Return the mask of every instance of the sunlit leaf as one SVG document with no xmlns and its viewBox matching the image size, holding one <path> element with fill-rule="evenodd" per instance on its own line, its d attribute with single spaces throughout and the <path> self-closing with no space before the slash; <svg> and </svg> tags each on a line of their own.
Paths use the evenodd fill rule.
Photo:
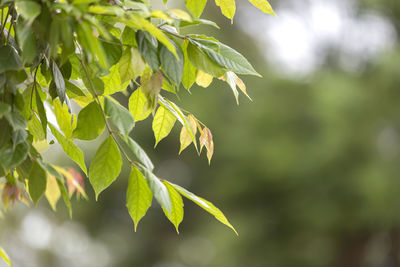
<svg viewBox="0 0 400 267">
<path fill-rule="evenodd" d="M 169 134 L 173 127 L 176 121 L 176 118 L 169 110 L 162 106 L 160 106 L 155 115 L 153 121 L 152 128 L 154 133 L 155 139 L 155 146 L 164 138 Z"/>
<path fill-rule="evenodd" d="M 117 145 L 114 140 L 110 135 L 101 145 L 97 151 L 90 165 L 89 172 L 89 179 L 91 184 L 95 191 L 96 197 L 96 201 L 100 193 L 109 186 L 110 186 L 112 182 L 116 180 L 121 170 L 122 162 L 120 152 Z"/>
<path fill-rule="evenodd" d="M 147 99 L 145 95 L 142 91 L 140 87 L 139 86 L 132 94 L 129 99 L 129 110 L 131 113 L 135 121 L 140 121 L 145 119 L 150 115 L 151 111 L 150 105 L 148 103 Z"/>
<path fill-rule="evenodd" d="M 136 232 L 137 226 L 142 217 L 144 216 L 151 205 L 153 196 L 152 192 L 150 189 L 146 180 L 142 174 L 136 167 L 132 167 L 131 173 L 129 178 L 129 182 L 127 190 L 126 201 L 126 205 L 128 209 L 130 215 L 134 223 L 134 228 Z"/>
<path fill-rule="evenodd" d="M 81 110 L 78 115 L 78 119 L 76 128 L 73 132 L 73 137 L 78 139 L 85 140 L 92 140 L 98 137 L 103 131 L 105 126 L 105 121 L 101 109 L 97 103 L 94 101 L 88 105 Z"/>
</svg>

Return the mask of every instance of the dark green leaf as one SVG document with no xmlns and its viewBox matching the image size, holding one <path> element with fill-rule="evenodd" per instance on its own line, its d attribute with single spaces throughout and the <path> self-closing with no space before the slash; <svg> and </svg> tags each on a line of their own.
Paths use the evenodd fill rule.
<svg viewBox="0 0 400 267">
<path fill-rule="evenodd" d="M 138 31 L 136 35 L 137 45 L 138 43 L 138 49 L 141 54 L 147 63 L 153 71 L 157 71 L 159 69 L 160 65 L 159 59 L 157 53 L 157 41 L 155 41 L 155 44 L 147 38 L 146 37 L 146 33 L 142 31 Z"/>
<path fill-rule="evenodd" d="M 52 68 L 53 80 L 56 87 L 56 91 L 58 96 L 60 99 L 61 103 L 64 103 L 66 97 L 65 90 L 65 84 L 63 76 L 60 70 L 55 62 L 53 60 L 52 64 Z"/>
<path fill-rule="evenodd" d="M 173 81 L 177 87 L 180 83 L 182 79 L 182 75 L 184 66 L 184 59 L 183 54 L 179 47 L 175 44 L 176 51 L 178 55 L 178 60 L 175 55 L 170 52 L 168 48 L 163 45 L 162 44 L 159 52 L 159 56 L 161 64 L 161 66 L 163 70 L 169 79 Z"/>
<path fill-rule="evenodd" d="M 0 47 L 0 73 L 2 73 L 8 70 L 18 70 L 21 66 L 21 60 L 16 51 L 12 46 L 6 45 L 7 46 Z"/>
<path fill-rule="evenodd" d="M 44 193 L 46 189 L 46 178 L 47 176 L 45 170 L 41 167 L 39 163 L 35 162 L 34 162 L 31 169 L 28 182 L 29 190 L 29 194 L 34 203 L 36 204 L 37 202 L 41 197 Z"/>
</svg>

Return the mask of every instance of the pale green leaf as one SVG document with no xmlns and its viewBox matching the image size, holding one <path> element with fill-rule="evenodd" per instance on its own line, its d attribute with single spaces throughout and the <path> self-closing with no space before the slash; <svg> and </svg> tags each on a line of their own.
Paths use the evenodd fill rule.
<svg viewBox="0 0 400 267">
<path fill-rule="evenodd" d="M 166 108 L 162 106 L 160 106 L 155 115 L 153 120 L 152 127 L 154 133 L 155 139 L 155 145 L 156 147 L 159 142 L 159 141 L 166 137 L 171 131 L 176 121 L 176 116 L 172 113 Z"/>
<path fill-rule="evenodd" d="M 101 109 L 97 103 L 97 102 L 93 101 L 79 112 L 78 117 L 77 125 L 73 133 L 73 137 L 78 139 L 85 140 L 92 140 L 98 137 L 103 131 L 105 126 L 105 121 Z"/>
<path fill-rule="evenodd" d="M 62 134 L 58 132 L 58 130 L 54 128 L 55 127 L 50 124 L 49 123 L 50 130 L 51 128 L 52 133 L 67 155 L 79 165 L 86 175 L 87 173 L 87 169 L 84 161 L 84 157 L 83 153 L 72 141 L 65 138 Z"/>
<path fill-rule="evenodd" d="M 142 74 L 146 66 L 140 54 L 137 49 L 133 48 L 126 48 L 124 51 L 119 63 L 119 71 L 122 83 L 123 82 L 130 81 L 130 80 L 135 79 L 140 75 Z"/>
<path fill-rule="evenodd" d="M 185 0 L 186 6 L 187 8 L 190 12 L 195 18 L 199 18 L 201 15 L 206 5 L 207 1 L 208 0 Z"/>
<path fill-rule="evenodd" d="M 104 110 L 106 115 L 110 118 L 112 122 L 118 129 L 122 134 L 127 135 L 128 135 L 134 126 L 134 120 L 130 112 L 124 107 L 115 101 L 107 97 L 105 97 L 104 102 Z"/>
<path fill-rule="evenodd" d="M 170 196 L 167 188 L 159 178 L 155 176 L 152 172 L 144 168 L 143 170 L 143 174 L 152 192 L 154 197 L 163 209 L 170 213 L 172 209 L 172 205 Z"/>
<path fill-rule="evenodd" d="M 100 193 L 114 182 L 118 176 L 121 170 L 122 162 L 120 153 L 118 147 L 113 138 L 110 135 L 101 145 L 97 151 L 90 165 L 89 172 L 89 179 L 95 191 L 96 197 L 96 201 Z"/>
<path fill-rule="evenodd" d="M 147 154 L 139 144 L 130 137 L 128 136 L 118 136 L 121 138 L 123 142 L 122 143 L 126 145 L 128 149 L 126 150 L 128 158 L 133 161 L 137 158 L 148 170 L 152 171 L 154 168 L 154 166 L 152 162 Z"/>
<path fill-rule="evenodd" d="M 175 184 L 168 182 L 171 186 L 172 186 L 181 194 L 194 202 L 209 213 L 213 215 L 217 220 L 231 228 L 236 234 L 238 234 L 234 228 L 229 222 L 223 213 L 215 206 L 210 202 L 200 197 L 199 197 L 185 189 Z"/>
<path fill-rule="evenodd" d="M 17 12 L 20 14 L 26 19 L 31 22 L 41 13 L 41 8 L 40 4 L 34 1 L 26 0 L 22 0 L 20 1 L 16 1 L 16 4 Z"/>
<path fill-rule="evenodd" d="M 152 192 L 150 189 L 146 180 L 142 174 L 136 167 L 132 166 L 131 174 L 130 174 L 128 186 L 127 190 L 126 203 L 129 213 L 134 223 L 134 228 L 136 233 L 138 224 L 142 217 L 144 217 L 147 211 L 151 205 L 153 196 Z"/>
<path fill-rule="evenodd" d="M 185 88 L 185 89 L 189 90 L 194 83 L 196 79 L 196 74 L 197 70 L 190 61 L 188 56 L 187 49 L 189 42 L 188 40 L 185 40 L 182 45 L 182 47 L 184 58 L 184 64 L 182 78 L 182 83 Z"/>
<path fill-rule="evenodd" d="M 139 86 L 132 94 L 129 99 L 129 110 L 131 113 L 136 123 L 137 122 L 145 119 L 150 115 L 151 111 L 151 107 L 150 109 L 149 107 L 148 101 L 145 95 L 142 91 L 140 87 Z"/>
<path fill-rule="evenodd" d="M 165 181 L 163 181 L 163 182 L 167 189 L 170 196 L 171 202 L 171 210 L 169 213 L 166 209 L 162 208 L 166 216 L 172 223 L 175 227 L 178 234 L 179 232 L 179 225 L 182 221 L 184 216 L 184 212 L 183 207 L 184 206 L 182 198 L 180 194 L 176 191 L 172 185 Z"/>
</svg>

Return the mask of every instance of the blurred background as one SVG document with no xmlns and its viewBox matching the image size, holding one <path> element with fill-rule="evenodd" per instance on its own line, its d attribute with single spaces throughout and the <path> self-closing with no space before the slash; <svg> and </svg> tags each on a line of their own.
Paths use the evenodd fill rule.
<svg viewBox="0 0 400 267">
<path fill-rule="evenodd" d="M 239 0 L 237 14 L 233 25 L 220 14 L 213 1 L 209 1 L 204 17 L 218 22 L 222 29 L 199 28 L 245 54 L 264 78 L 242 77 L 254 102 L 242 97 L 238 107 L 227 85 L 216 80 L 210 88 L 192 87 L 192 96 L 182 89 L 177 104 L 191 111 L 214 132 L 215 155 L 210 167 L 204 154 L 199 159 L 192 147 L 179 155 L 179 128 L 155 149 L 150 119 L 142 122 L 133 130 L 133 136 L 149 153 L 155 163 L 158 176 L 178 183 L 212 202 L 221 208 L 239 232 L 238 237 L 197 206 L 185 201 L 185 217 L 178 236 L 155 202 L 141 222 L 136 233 L 125 206 L 125 191 L 129 171 L 126 166 L 118 181 L 102 194 L 96 204 L 91 187 L 86 183 L 90 201 L 73 201 L 73 220 L 69 219 L 66 209 L 59 203 L 57 213 L 52 212 L 44 198 L 35 209 L 19 204 L 0 221 L 0 242 L 13 259 L 15 267 L 129 267 L 133 266 L 168 267 L 242 266 L 261 267 L 322 267 L 326 266 L 355 267 L 395 267 L 400 265 L 400 0 L 270 0 L 278 17 L 264 15 L 246 1 Z M 44 154 L 52 162 L 66 166 L 74 166 L 56 145 Z M 101 140 L 80 143 L 90 158 Z M 169 7 L 183 5 L 183 0 L 170 1 Z M 120 98 L 125 105 L 128 99 Z"/>
</svg>

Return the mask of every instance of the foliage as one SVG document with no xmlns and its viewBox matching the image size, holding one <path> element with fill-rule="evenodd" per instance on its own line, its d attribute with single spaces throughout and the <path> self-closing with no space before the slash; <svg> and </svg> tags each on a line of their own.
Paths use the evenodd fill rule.
<svg viewBox="0 0 400 267">
<path fill-rule="evenodd" d="M 132 169 L 127 195 L 127 206 L 136 226 L 150 205 L 153 195 L 177 230 L 183 216 L 183 203 L 180 194 L 192 200 L 225 224 L 233 228 L 223 214 L 214 205 L 178 186 L 156 177 L 153 173 L 153 165 L 144 151 L 129 135 L 135 124 L 153 114 L 153 128 L 156 144 L 169 134 L 176 121 L 181 124 L 181 151 L 193 143 L 199 154 L 204 146 L 207 151 L 208 161 L 212 158 L 214 147 L 211 131 L 191 113 L 182 109 L 164 95 L 166 91 L 178 95 L 181 84 L 188 92 L 194 83 L 207 87 L 214 77 L 226 81 L 238 99 L 237 85 L 246 96 L 246 88 L 236 74 L 259 75 L 245 58 L 238 52 L 212 37 L 196 34 L 180 34 L 183 28 L 202 24 L 216 26 L 213 22 L 199 18 L 207 1 L 184 1 L 190 13 L 177 9 L 155 10 L 145 1 L 112 1 L 78 0 L 68 1 L 2 0 L 1 5 L 0 46 L 0 177 L 4 177 L 2 197 L 5 210 L 13 202 L 23 200 L 28 203 L 28 197 L 36 204 L 44 194 L 54 209 L 61 195 L 70 210 L 70 198 L 74 191 L 85 196 L 80 175 L 45 162 L 40 153 L 42 148 L 57 142 L 69 157 L 76 162 L 88 177 L 96 193 L 96 197 L 118 177 L 122 163 L 122 156 L 127 159 Z M 98 149 L 88 171 L 84 159 L 84 154 L 73 140 L 95 140 L 105 131 L 108 136 Z M 215 0 L 224 15 L 232 20 L 236 11 L 235 0 Z M 129 99 L 129 110 L 116 101 L 113 94 L 118 93 L 128 94 L 133 91 Z M 274 14 L 266 0 L 249 1 L 264 12 Z M 77 106 L 81 107 L 78 115 L 72 111 Z M 50 119 L 49 114 L 54 114 L 55 120 Z M 198 148 L 197 133 L 199 137 L 200 150 Z"/>
</svg>

